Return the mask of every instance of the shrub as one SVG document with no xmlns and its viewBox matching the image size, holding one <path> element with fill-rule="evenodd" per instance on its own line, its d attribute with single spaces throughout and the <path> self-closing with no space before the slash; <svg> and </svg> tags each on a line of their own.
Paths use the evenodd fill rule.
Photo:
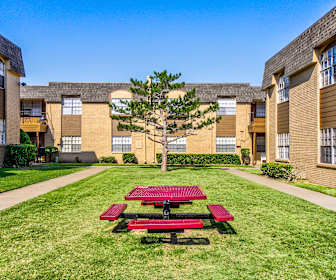
<svg viewBox="0 0 336 280">
<path fill-rule="evenodd" d="M 30 145 L 31 143 L 31 141 L 28 134 L 26 132 L 21 129 L 20 130 L 20 144 L 26 144 Z"/>
<path fill-rule="evenodd" d="M 195 165 L 218 164 L 241 164 L 240 160 L 239 155 L 235 154 L 189 154 L 169 153 L 167 157 L 168 164 L 180 164 L 187 165 L 185 164 Z M 158 163 L 162 163 L 162 153 L 157 153 L 156 156 Z"/>
<path fill-rule="evenodd" d="M 48 161 L 55 161 L 55 158 L 58 153 L 58 148 L 54 146 L 48 146 L 46 147 L 45 148 L 45 153 L 47 156 L 48 157 Z"/>
<path fill-rule="evenodd" d="M 37 154 L 37 150 L 35 145 L 8 145 L 7 144 L 5 153 L 4 166 L 7 167 L 12 168 L 12 167 L 16 168 L 21 167 L 27 167 L 34 161 Z"/>
<path fill-rule="evenodd" d="M 117 163 L 117 159 L 116 161 L 115 157 L 111 156 L 109 157 L 102 157 L 99 159 L 99 163 Z"/>
<path fill-rule="evenodd" d="M 128 163 L 132 163 L 137 164 L 138 162 L 138 161 L 134 153 L 124 153 L 122 156 L 123 163 L 127 164 Z"/>
<path fill-rule="evenodd" d="M 295 179 L 295 174 L 293 168 L 293 166 L 289 164 L 277 163 L 271 162 L 269 163 L 263 163 L 261 167 L 262 174 L 274 178 L 281 178 L 291 180 Z"/>
<path fill-rule="evenodd" d="M 243 164 L 248 165 L 250 164 L 250 149 L 246 148 L 242 148 L 241 151 L 242 160 Z"/>
</svg>

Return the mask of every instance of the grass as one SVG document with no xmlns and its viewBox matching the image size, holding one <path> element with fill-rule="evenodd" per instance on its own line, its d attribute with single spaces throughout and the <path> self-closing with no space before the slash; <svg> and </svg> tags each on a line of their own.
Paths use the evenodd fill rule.
<svg viewBox="0 0 336 280">
<path fill-rule="evenodd" d="M 289 182 L 282 180 L 283 181 L 292 185 L 303 188 L 315 191 L 326 194 L 332 196 L 336 197 L 336 188 L 326 187 L 328 186 L 319 185 L 308 183 L 308 182 L 303 180 L 301 181 Z M 242 168 L 239 168 L 239 170 L 244 171 L 249 173 L 258 175 L 262 176 L 262 171 L 261 173 L 260 169 L 250 168 L 246 169 Z"/>
<path fill-rule="evenodd" d="M 218 169 L 176 169 L 162 174 L 158 168 L 124 168 L 116 167 L 0 212 L 0 279 L 188 279 L 336 279 L 336 213 L 322 208 L 305 201 L 243 179 Z M 210 245 L 193 245 L 141 244 L 141 238 L 148 235 L 146 231 L 133 231 L 113 234 L 109 233 L 119 222 L 99 221 L 99 216 L 111 203 L 124 203 L 123 196 L 137 185 L 168 185 L 200 185 L 208 196 L 208 201 L 199 201 L 172 211 L 199 212 L 207 212 L 206 204 L 218 203 L 224 205 L 235 217 L 235 221 L 229 222 L 237 234 L 219 234 L 216 228 L 209 227 L 209 223 L 205 229 L 185 231 L 183 237 L 209 238 Z M 130 201 L 127 211 L 161 211 L 150 207 L 140 206 L 140 202 Z"/>
<path fill-rule="evenodd" d="M 23 187 L 24 186 L 36 183 L 54 178 L 73 173 L 85 169 L 85 167 L 58 166 L 49 166 L 51 167 L 37 168 L 22 169 L 6 168 L 0 168 L 0 193 L 3 192 Z"/>
</svg>

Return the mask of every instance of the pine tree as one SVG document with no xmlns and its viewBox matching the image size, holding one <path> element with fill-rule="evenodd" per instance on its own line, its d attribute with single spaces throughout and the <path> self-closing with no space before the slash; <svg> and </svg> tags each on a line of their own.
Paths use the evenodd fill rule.
<svg viewBox="0 0 336 280">
<path fill-rule="evenodd" d="M 208 113 L 217 111 L 218 104 L 210 104 L 205 110 L 200 110 L 201 101 L 196 96 L 196 90 L 192 89 L 177 98 L 169 98 L 168 95 L 171 91 L 179 90 L 185 87 L 185 82 L 176 82 L 181 76 L 181 74 L 172 74 L 168 74 L 166 70 L 162 72 L 154 72 L 154 75 L 148 77 L 146 81 L 142 81 L 135 79 L 131 79 L 132 85 L 130 89 L 134 96 L 133 100 L 129 101 L 120 101 L 125 106 L 117 106 L 111 103 L 110 105 L 118 114 L 111 117 L 119 121 L 117 129 L 146 134 L 151 141 L 158 143 L 162 145 L 162 160 L 161 169 L 163 172 L 167 171 L 167 164 L 168 144 L 177 140 L 183 137 L 187 137 L 196 134 L 196 131 L 220 121 L 220 117 L 210 117 Z M 168 140 L 172 135 L 174 138 Z"/>
</svg>

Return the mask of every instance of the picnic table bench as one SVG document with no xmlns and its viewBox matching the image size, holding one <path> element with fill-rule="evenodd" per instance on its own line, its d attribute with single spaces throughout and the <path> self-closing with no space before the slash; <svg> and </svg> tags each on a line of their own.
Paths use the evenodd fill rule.
<svg viewBox="0 0 336 280">
<path fill-rule="evenodd" d="M 192 204 L 192 200 L 205 200 L 206 196 L 202 189 L 197 186 L 140 186 L 133 189 L 130 193 L 125 196 L 125 200 L 137 200 L 141 201 L 141 205 L 152 205 L 163 209 L 162 213 L 126 213 L 123 211 L 127 208 L 127 204 L 113 204 L 100 216 L 100 220 L 105 220 L 114 221 L 120 218 L 133 219 L 128 224 L 128 229 L 147 229 L 148 233 L 154 233 L 163 232 L 171 234 L 171 243 L 176 244 L 177 240 L 176 232 L 184 232 L 185 229 L 199 229 L 203 227 L 202 219 L 213 219 L 219 222 L 234 221 L 233 215 L 221 205 L 209 205 L 207 206 L 210 213 L 171 213 L 171 208 L 175 208 L 187 204 Z M 147 219 L 145 220 L 138 220 L 140 219 Z"/>
</svg>

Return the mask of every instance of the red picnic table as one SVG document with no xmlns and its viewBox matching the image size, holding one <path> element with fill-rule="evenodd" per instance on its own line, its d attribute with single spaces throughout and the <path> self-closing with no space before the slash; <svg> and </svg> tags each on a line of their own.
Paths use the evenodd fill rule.
<svg viewBox="0 0 336 280">
<path fill-rule="evenodd" d="M 163 208 L 162 214 L 158 213 L 123 213 L 128 204 L 112 204 L 100 217 L 101 220 L 108 220 L 113 221 L 119 218 L 133 219 L 128 224 L 128 229 L 147 229 L 149 233 L 171 233 L 171 243 L 176 244 L 177 240 L 176 232 L 182 232 L 186 229 L 202 228 L 203 224 L 202 219 L 213 219 L 221 222 L 232 221 L 233 217 L 222 205 L 208 205 L 208 209 L 211 213 L 171 213 L 171 208 L 175 208 L 185 204 L 192 204 L 192 200 L 206 200 L 207 198 L 205 194 L 201 188 L 197 186 L 138 186 L 125 196 L 125 200 L 140 200 L 142 205 L 152 205 Z M 146 220 L 138 220 L 140 219 L 148 219 Z"/>
</svg>

